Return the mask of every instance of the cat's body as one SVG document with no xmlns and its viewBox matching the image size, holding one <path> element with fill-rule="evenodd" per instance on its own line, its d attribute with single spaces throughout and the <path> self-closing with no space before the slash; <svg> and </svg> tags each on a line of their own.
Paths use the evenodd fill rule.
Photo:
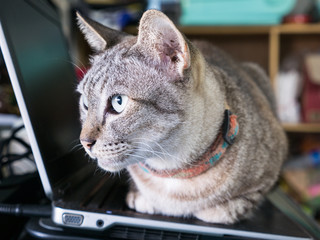
<svg viewBox="0 0 320 240">
<path fill-rule="evenodd" d="M 182 36 L 167 17 L 160 12 L 152 10 L 145 13 L 140 23 L 138 38 L 127 35 L 119 35 L 112 31 L 108 33 L 101 26 L 80 17 L 80 25 L 89 42 L 99 53 L 92 61 L 92 67 L 78 87 L 79 91 L 82 95 L 80 106 L 83 125 L 81 141 L 90 156 L 97 159 L 99 166 L 108 171 L 118 171 L 126 167 L 134 181 L 127 196 L 127 206 L 142 212 L 179 216 L 194 216 L 207 222 L 231 223 L 250 216 L 253 208 L 260 202 L 276 181 L 287 149 L 285 135 L 275 115 L 275 105 L 269 81 L 261 69 L 253 64 L 239 64 L 218 49 L 205 42 L 190 43 Z M 207 170 L 187 178 L 156 176 L 139 165 L 139 162 L 156 171 L 164 173 L 196 166 L 202 156 L 220 135 L 226 108 L 236 115 L 239 129 L 233 144 L 229 146 L 223 156 Z"/>
</svg>

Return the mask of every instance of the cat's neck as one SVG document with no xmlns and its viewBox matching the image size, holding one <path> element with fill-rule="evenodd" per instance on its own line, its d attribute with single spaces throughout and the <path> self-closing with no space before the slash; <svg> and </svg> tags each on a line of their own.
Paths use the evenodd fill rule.
<svg viewBox="0 0 320 240">
<path fill-rule="evenodd" d="M 197 160 L 212 144 L 218 135 L 223 121 L 225 106 L 225 97 L 224 88 L 220 81 L 222 77 L 220 72 L 216 72 L 207 65 L 202 55 L 197 55 L 193 61 L 194 65 L 191 73 L 194 81 L 194 88 L 191 93 L 190 100 L 186 105 L 189 110 L 187 114 L 183 129 L 177 139 L 179 139 L 179 143 L 176 142 L 172 144 L 176 147 L 171 153 L 172 157 L 167 157 L 164 159 L 147 159 L 146 163 L 154 169 L 165 170 L 184 168 Z"/>
<path fill-rule="evenodd" d="M 235 138 L 239 131 L 239 127 L 236 115 L 232 114 L 227 108 L 224 115 L 224 120 L 219 133 L 216 139 L 206 151 L 203 155 L 198 158 L 197 161 L 188 166 L 184 168 L 181 168 L 169 170 L 157 170 L 141 162 L 137 165 L 145 172 L 153 175 L 158 177 L 167 178 L 174 178 L 183 179 L 192 178 L 197 176 L 205 172 L 212 167 L 214 167 L 221 158 L 223 158 L 224 154 L 228 147 L 234 144 Z"/>
</svg>

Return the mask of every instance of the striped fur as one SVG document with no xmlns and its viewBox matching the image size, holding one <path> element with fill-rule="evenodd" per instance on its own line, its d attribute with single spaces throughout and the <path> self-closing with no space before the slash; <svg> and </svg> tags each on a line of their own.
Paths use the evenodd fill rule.
<svg viewBox="0 0 320 240">
<path fill-rule="evenodd" d="M 129 207 L 141 212 L 156 213 L 173 216 L 194 216 L 205 221 L 228 224 L 250 217 L 254 209 L 277 180 L 281 165 L 286 156 L 287 144 L 284 132 L 275 115 L 274 108 L 275 103 L 270 84 L 262 70 L 254 64 L 239 64 L 222 51 L 205 42 L 189 42 L 165 15 L 155 10 L 145 12 L 140 22 L 138 37 L 112 32 L 109 38 L 100 25 L 96 32 L 92 23 L 79 16 L 79 22 L 81 29 L 97 53 L 91 60 L 92 66 L 78 86 L 81 95 L 80 106 L 81 119 L 83 127 L 80 138 L 88 154 L 97 161 L 99 166 L 107 171 L 116 172 L 126 168 L 132 177 L 132 186 L 127 196 L 127 203 Z M 223 157 L 216 165 L 198 176 L 188 179 L 162 178 L 144 172 L 136 163 L 140 162 L 160 171 L 166 171 L 195 165 L 197 160 L 216 139 L 223 120 L 224 106 L 229 106 L 232 112 L 237 115 L 240 131 L 234 144 L 228 148 Z M 112 109 L 110 100 L 119 93 L 130 97 L 123 112 L 115 113 Z"/>
</svg>

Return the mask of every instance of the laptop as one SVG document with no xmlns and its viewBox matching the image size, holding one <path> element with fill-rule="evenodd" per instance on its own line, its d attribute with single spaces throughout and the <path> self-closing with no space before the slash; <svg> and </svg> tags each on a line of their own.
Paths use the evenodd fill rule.
<svg viewBox="0 0 320 240">
<path fill-rule="evenodd" d="M 124 172 L 118 174 L 110 174 L 99 169 L 94 161 L 89 159 L 83 151 L 76 146 L 79 142 L 80 126 L 78 108 L 78 97 L 75 91 L 77 82 L 73 65 L 69 57 L 67 43 L 62 33 L 58 14 L 50 3 L 44 0 L 13 0 L 0 2 L 0 46 L 28 135 L 38 170 L 45 193 L 52 203 L 52 222 L 66 231 L 72 230 L 76 235 L 84 231 L 91 236 L 111 236 L 118 239 L 224 239 L 286 239 L 290 240 L 311 239 L 318 233 L 314 222 L 303 214 L 282 194 L 277 189 L 272 192 L 269 197 L 260 207 L 252 218 L 233 225 L 211 224 L 192 218 L 182 218 L 143 214 L 129 209 L 126 205 L 124 200 L 128 189 L 128 175 Z M 282 212 L 276 205 L 282 205 Z"/>
</svg>

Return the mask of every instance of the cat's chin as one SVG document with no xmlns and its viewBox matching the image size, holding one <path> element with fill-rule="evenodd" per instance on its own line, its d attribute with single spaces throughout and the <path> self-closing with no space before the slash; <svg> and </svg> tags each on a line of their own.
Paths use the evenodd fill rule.
<svg viewBox="0 0 320 240">
<path fill-rule="evenodd" d="M 118 172 L 122 170 L 127 167 L 127 166 L 131 164 L 126 160 L 124 156 L 119 156 L 111 158 L 105 157 L 97 156 L 88 151 L 87 150 L 88 155 L 97 162 L 97 165 L 102 169 L 109 172 Z"/>
<path fill-rule="evenodd" d="M 111 172 L 118 172 L 122 170 L 128 166 L 128 163 L 122 162 L 109 161 L 105 160 L 99 160 L 98 158 L 97 163 L 98 161 L 98 166 L 106 171 Z"/>
</svg>

